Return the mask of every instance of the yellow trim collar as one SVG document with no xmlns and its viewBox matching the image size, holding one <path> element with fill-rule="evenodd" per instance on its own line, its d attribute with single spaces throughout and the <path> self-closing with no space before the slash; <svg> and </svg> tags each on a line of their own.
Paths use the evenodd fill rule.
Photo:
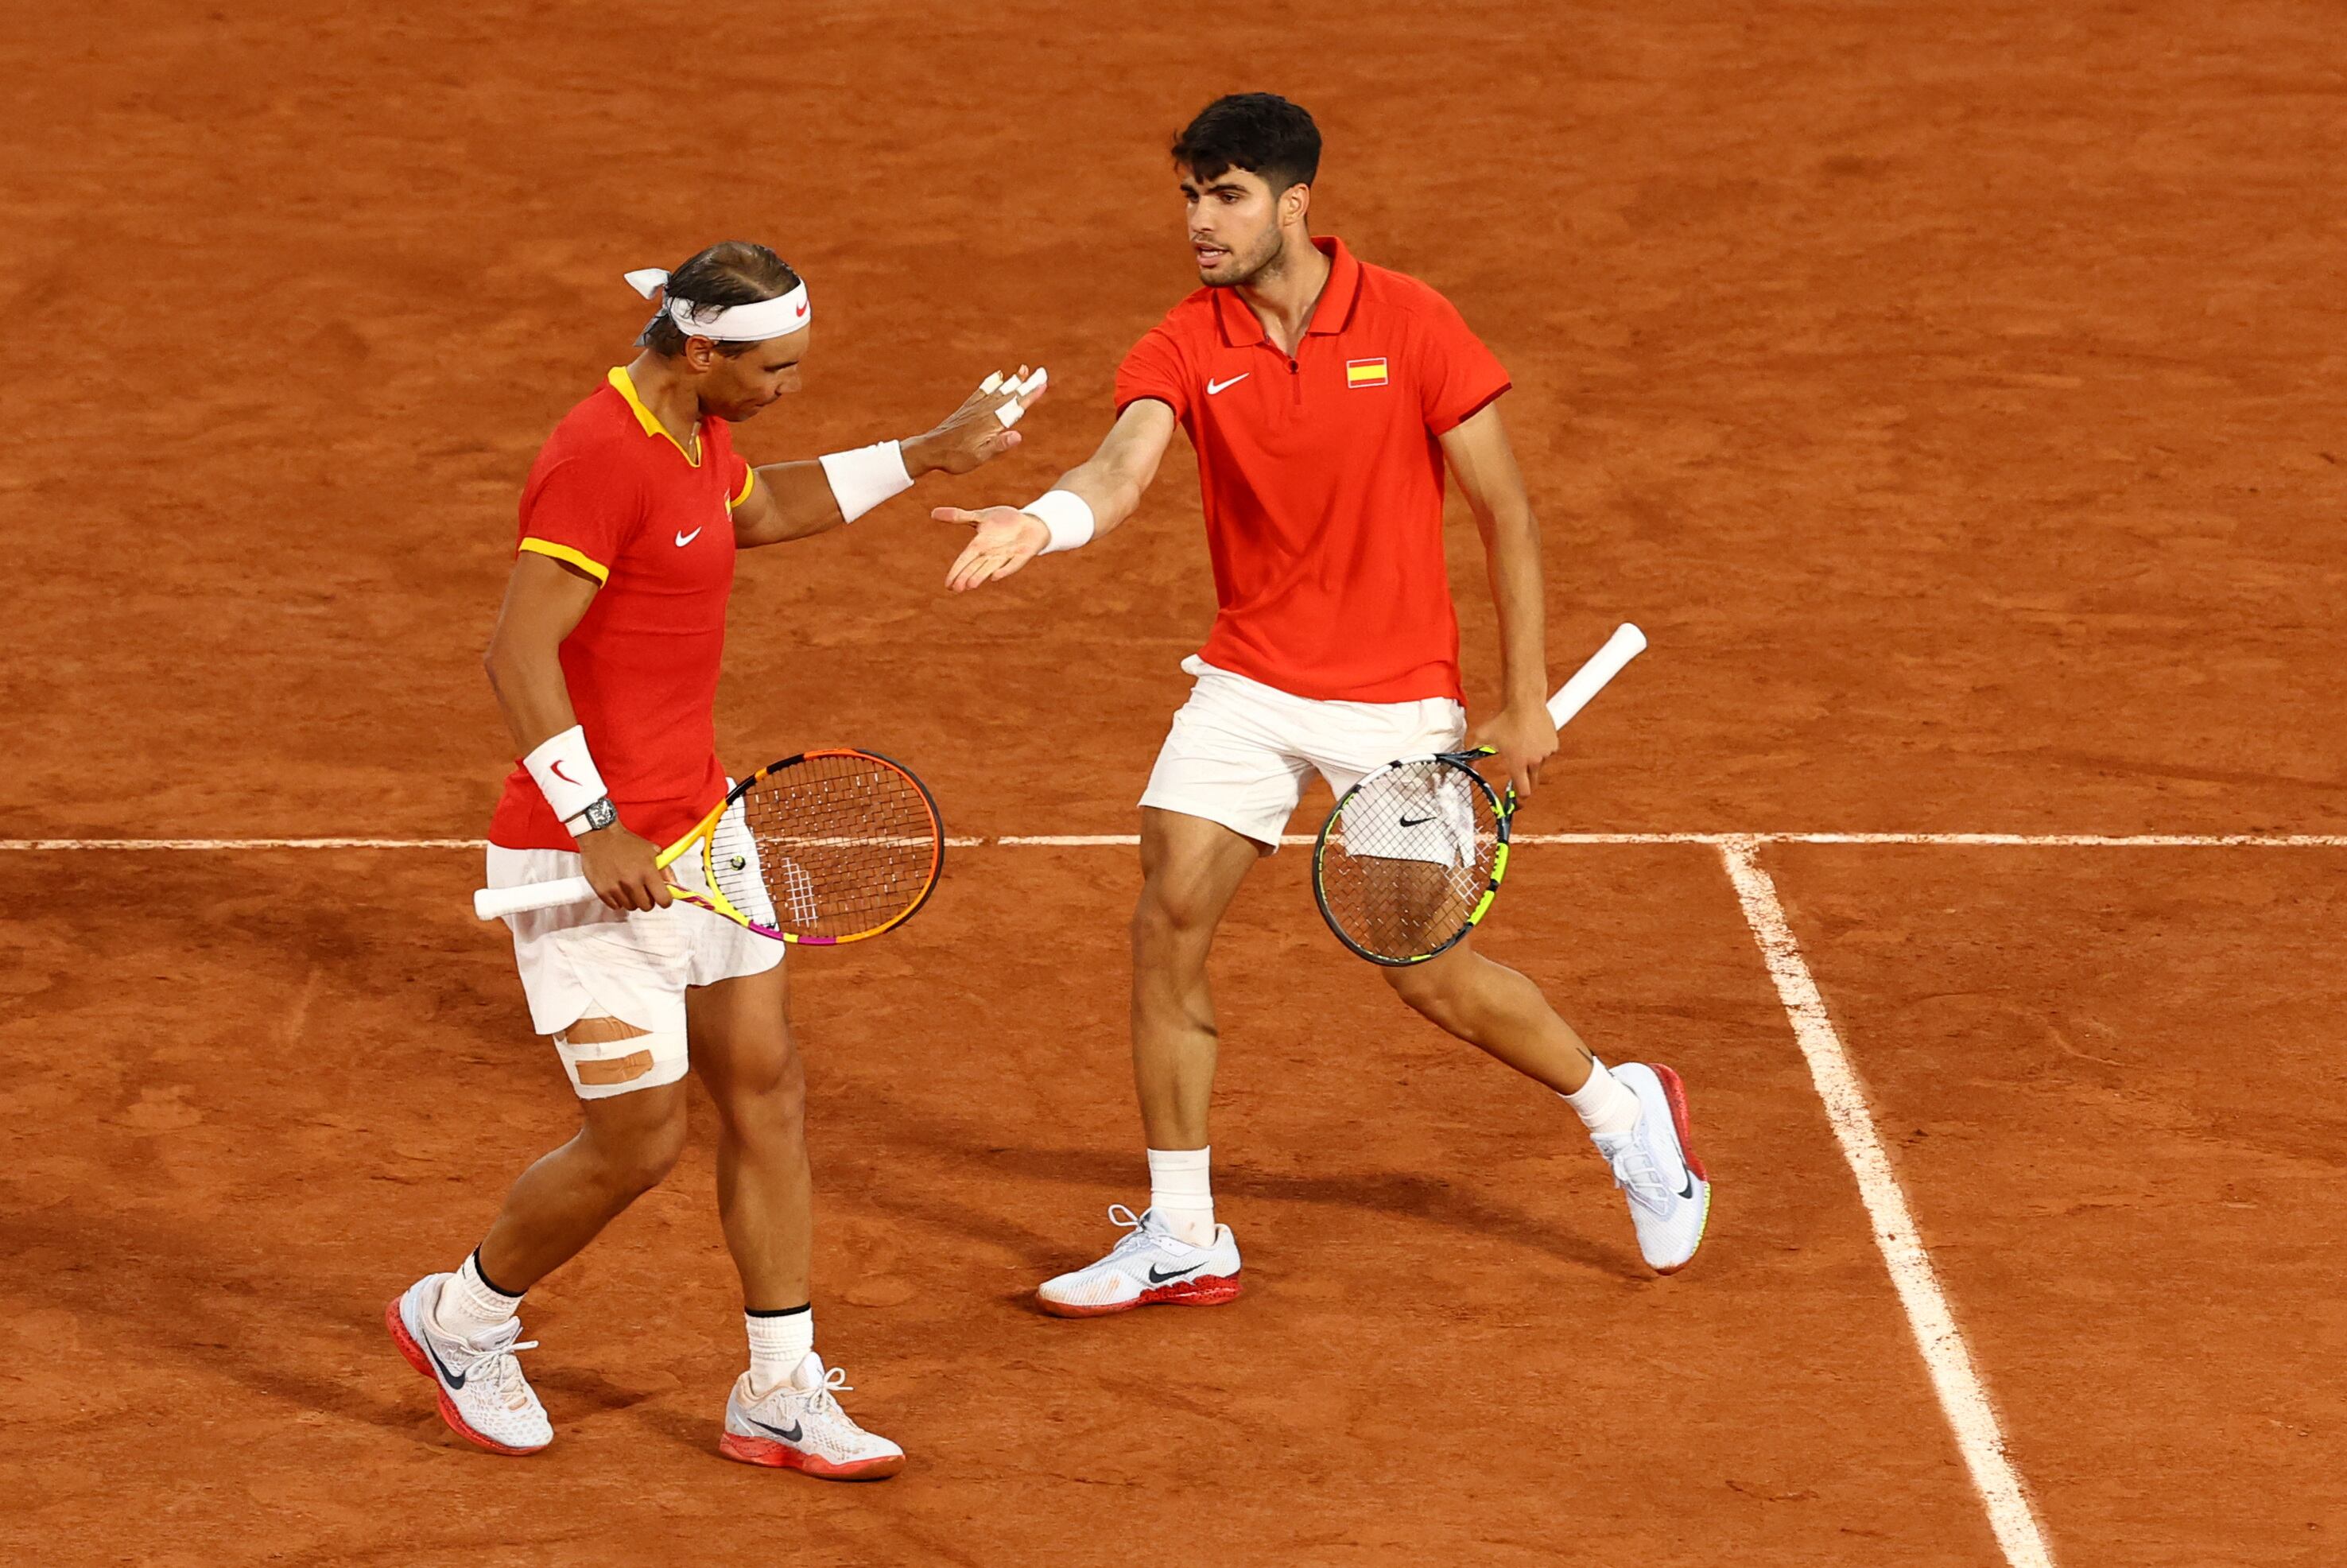
<svg viewBox="0 0 2347 1568">
<path fill-rule="evenodd" d="M 614 366 L 607 373 L 607 383 L 620 392 L 635 415 L 641 428 L 647 433 L 668 440 L 692 466 L 697 468 L 701 466 L 701 458 L 683 446 L 643 404 L 625 367 Z M 701 445 L 696 425 L 696 446 Z"/>
<path fill-rule="evenodd" d="M 573 548 L 534 538 L 525 538 L 519 542 L 518 550 L 541 554 L 573 566 L 590 576 L 600 584 L 608 583 L 610 569 Z"/>
</svg>

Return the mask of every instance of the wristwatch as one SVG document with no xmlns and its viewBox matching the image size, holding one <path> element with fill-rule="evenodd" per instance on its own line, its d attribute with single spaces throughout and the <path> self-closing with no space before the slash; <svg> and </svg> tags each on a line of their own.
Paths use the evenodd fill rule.
<svg viewBox="0 0 2347 1568">
<path fill-rule="evenodd" d="M 594 801 L 564 824 L 576 836 L 584 833 L 600 830 L 613 825 L 618 820 L 615 807 L 608 795 Z"/>
</svg>

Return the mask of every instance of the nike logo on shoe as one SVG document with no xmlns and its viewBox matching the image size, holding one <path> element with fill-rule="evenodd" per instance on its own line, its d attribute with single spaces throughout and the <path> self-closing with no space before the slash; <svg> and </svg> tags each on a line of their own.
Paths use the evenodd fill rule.
<svg viewBox="0 0 2347 1568">
<path fill-rule="evenodd" d="M 1153 1285 L 1160 1284 L 1189 1275 L 1204 1266 L 1204 1263 L 1175 1271 L 1161 1272 L 1153 1264 L 1148 1270 L 1148 1281 Z"/>
<path fill-rule="evenodd" d="M 787 1430 L 758 1420 L 753 1418 L 744 1418 L 749 1423 L 782 1440 L 795 1444 L 802 1440 L 803 1426 L 795 1420 Z"/>
<path fill-rule="evenodd" d="M 1206 395 L 1211 397 L 1247 378 L 1253 373 L 1243 373 L 1239 375 L 1219 382 L 1210 379 L 1206 387 Z"/>
<path fill-rule="evenodd" d="M 450 1371 L 438 1356 L 432 1341 L 432 1332 L 427 1323 L 423 1331 L 416 1336 L 444 1382 L 453 1390 L 461 1390 L 466 1384 L 466 1376 Z"/>
<path fill-rule="evenodd" d="M 703 529 L 698 527 L 690 533 L 679 532 L 675 535 L 675 544 L 679 548 L 689 545 Z"/>
</svg>

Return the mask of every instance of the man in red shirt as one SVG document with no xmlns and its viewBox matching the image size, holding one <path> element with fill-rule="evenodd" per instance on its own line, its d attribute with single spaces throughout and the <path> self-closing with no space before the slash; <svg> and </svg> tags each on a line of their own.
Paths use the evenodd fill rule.
<svg viewBox="0 0 2347 1568">
<path fill-rule="evenodd" d="M 1459 748 L 1466 724 L 1442 545 L 1443 463 L 1456 474 L 1483 537 L 1503 640 L 1504 705 L 1463 739 L 1492 745 L 1520 794 L 1530 796 L 1558 737 L 1549 717 L 1539 533 L 1497 406 L 1509 377 L 1446 299 L 1420 282 L 1357 261 L 1339 240 L 1312 238 L 1307 222 L 1320 137 L 1305 110 L 1272 95 L 1246 93 L 1210 104 L 1173 144 L 1201 283 L 1129 353 L 1116 378 L 1117 421 L 1094 456 L 1028 507 L 934 513 L 976 528 L 948 579 L 957 592 L 1011 575 L 1038 555 L 1082 546 L 1132 516 L 1179 425 L 1195 450 L 1220 610 L 1204 650 L 1184 666 L 1197 681 L 1173 726 L 1142 800 L 1143 887 L 1133 923 L 1133 1054 L 1152 1174 L 1149 1209 L 1110 1211 L 1129 1231 L 1101 1261 L 1044 1283 L 1040 1303 L 1061 1316 L 1094 1316 L 1155 1303 L 1218 1304 L 1240 1293 L 1240 1257 L 1229 1227 L 1215 1224 L 1209 1178 L 1208 1109 L 1217 1044 L 1205 966 L 1214 929 L 1251 864 L 1274 849 L 1312 771 L 1340 793 L 1388 760 Z M 1556 1091 L 1577 1112 L 1626 1193 L 1644 1256 L 1662 1273 L 1692 1258 L 1707 1216 L 1709 1184 L 1689 1147 L 1685 1092 L 1667 1067 L 1600 1064 L 1526 978 L 1477 953 L 1471 937 L 1429 962 L 1379 971 L 1404 1000 L 1432 1021 Z"/>
<path fill-rule="evenodd" d="M 962 474 L 1016 445 L 1020 400 L 987 384 L 942 425 L 917 437 L 755 470 L 732 450 L 729 426 L 794 390 L 811 339 L 808 293 L 796 273 L 764 246 L 732 241 L 701 252 L 676 271 L 629 274 L 641 292 L 666 291 L 636 358 L 565 416 L 534 464 L 521 500 L 517 558 L 485 664 L 522 758 L 507 778 L 489 832 L 488 885 L 499 887 L 585 875 L 601 901 L 511 917 L 516 955 L 535 1029 L 550 1037 L 581 1103 L 581 1131 L 520 1175 L 480 1245 L 456 1271 L 423 1277 L 386 1308 L 387 1328 L 410 1365 L 435 1380 L 443 1419 L 473 1443 L 502 1453 L 535 1452 L 552 1430 L 518 1362 L 519 1297 L 666 1174 L 686 1142 L 685 1071 L 697 1068 L 719 1114 L 719 1214 L 744 1291 L 750 1365 L 729 1394 L 719 1449 L 729 1458 L 842 1480 L 894 1475 L 903 1450 L 847 1419 L 834 1397 L 843 1383 L 815 1354 L 808 1285 L 810 1181 L 803 1136 L 803 1074 L 787 1020 L 783 946 L 683 904 L 673 904 L 654 856 L 722 801 L 730 785 L 714 750 L 713 706 L 737 550 L 815 535 L 850 521 L 934 469 Z M 692 856 L 668 875 L 700 876 Z"/>
</svg>

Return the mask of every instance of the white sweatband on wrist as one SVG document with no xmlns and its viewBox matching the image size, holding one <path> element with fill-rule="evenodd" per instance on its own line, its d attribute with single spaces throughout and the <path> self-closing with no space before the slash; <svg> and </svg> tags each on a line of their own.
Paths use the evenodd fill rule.
<svg viewBox="0 0 2347 1568">
<path fill-rule="evenodd" d="M 903 460 L 899 441 L 886 441 L 873 446 L 820 456 L 819 461 L 846 521 L 852 522 L 884 502 L 911 487 L 915 482 Z"/>
<path fill-rule="evenodd" d="M 522 760 L 559 821 L 567 823 L 608 793 L 585 743 L 582 725 L 576 725 L 548 739 Z"/>
<path fill-rule="evenodd" d="M 1040 553 L 1054 553 L 1074 549 L 1089 542 L 1094 535 L 1096 521 L 1092 508 L 1081 497 L 1063 489 L 1053 489 L 1020 509 L 1046 526 L 1051 538 Z"/>
</svg>

